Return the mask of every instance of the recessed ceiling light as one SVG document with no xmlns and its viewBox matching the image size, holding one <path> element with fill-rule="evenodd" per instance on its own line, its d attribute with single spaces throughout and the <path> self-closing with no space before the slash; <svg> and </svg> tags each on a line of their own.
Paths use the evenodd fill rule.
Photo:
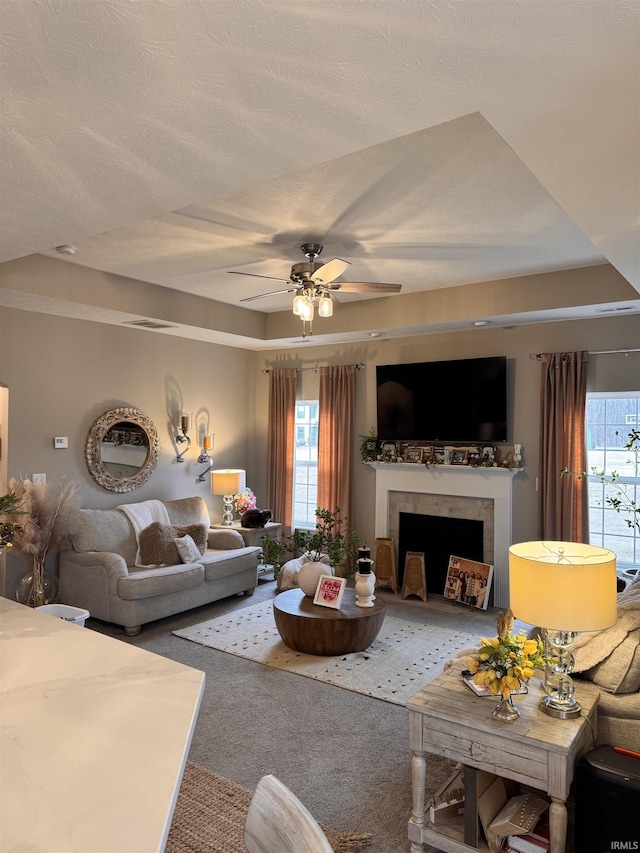
<svg viewBox="0 0 640 853">
<path fill-rule="evenodd" d="M 488 321 L 484 320 L 477 320 L 479 321 L 474 321 L 473 325 L 477 327 L 482 327 L 488 325 Z"/>
<path fill-rule="evenodd" d="M 71 255 L 75 254 L 76 250 L 74 246 L 67 244 L 63 244 L 56 247 L 56 251 L 61 254 L 67 255 Z"/>
<path fill-rule="evenodd" d="M 381 332 L 370 332 L 369 335 L 370 337 L 375 338 L 381 337 L 383 333 Z"/>
</svg>

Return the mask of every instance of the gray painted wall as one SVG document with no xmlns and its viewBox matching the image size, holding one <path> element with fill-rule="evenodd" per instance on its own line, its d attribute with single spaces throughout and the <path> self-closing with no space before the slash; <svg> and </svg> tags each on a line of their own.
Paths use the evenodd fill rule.
<svg viewBox="0 0 640 853">
<path fill-rule="evenodd" d="M 176 465 L 170 414 L 183 408 L 208 419 L 215 436 L 214 467 L 243 467 L 262 507 L 266 500 L 266 455 L 268 416 L 268 377 L 263 368 L 274 366 L 312 367 L 318 364 L 363 362 L 366 368 L 357 374 L 356 434 L 366 433 L 375 423 L 375 364 L 506 354 L 509 367 L 511 442 L 522 443 L 524 471 L 514 479 L 514 541 L 538 538 L 535 480 L 538 475 L 538 419 L 540 366 L 529 354 L 543 351 L 620 349 L 640 346 L 640 319 L 637 315 L 494 329 L 489 328 L 405 339 L 380 339 L 362 344 L 339 347 L 315 347 L 311 344 L 297 350 L 257 353 L 154 333 L 6 308 L 0 308 L 0 383 L 9 387 L 8 415 L 0 423 L 3 460 L 7 465 L 7 477 L 45 472 L 50 483 L 57 484 L 63 476 L 80 482 L 83 506 L 100 508 L 150 498 L 172 499 L 199 493 L 207 502 L 214 521 L 222 516 L 221 498 L 210 495 L 208 483 L 198 483 L 195 442 L 183 465 Z M 84 460 L 85 439 L 94 419 L 107 410 L 120 405 L 136 406 L 155 422 L 163 449 L 155 475 L 136 491 L 120 496 L 97 485 L 90 476 Z M 591 390 L 637 390 L 640 386 L 640 354 L 592 356 L 589 363 Z M 373 542 L 374 471 L 361 463 L 356 452 L 356 528 L 366 540 Z M 25 568 L 24 559 L 12 554 L 7 561 L 7 595 Z M 317 393 L 317 376 L 311 371 L 301 374 L 300 386 L 306 398 Z M 54 450 L 54 436 L 69 436 L 69 450 Z"/>
</svg>

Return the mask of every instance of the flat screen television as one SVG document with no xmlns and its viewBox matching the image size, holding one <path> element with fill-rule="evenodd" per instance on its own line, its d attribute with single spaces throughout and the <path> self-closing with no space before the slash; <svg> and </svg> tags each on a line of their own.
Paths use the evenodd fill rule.
<svg viewBox="0 0 640 853">
<path fill-rule="evenodd" d="M 507 441 L 507 397 L 506 356 L 377 366 L 377 433 L 380 440 L 412 442 L 449 442 L 494 443 Z"/>
</svg>

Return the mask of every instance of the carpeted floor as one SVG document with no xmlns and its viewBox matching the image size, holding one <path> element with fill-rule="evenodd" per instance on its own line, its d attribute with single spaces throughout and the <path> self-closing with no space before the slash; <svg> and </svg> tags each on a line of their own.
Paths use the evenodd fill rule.
<svg viewBox="0 0 640 853">
<path fill-rule="evenodd" d="M 166 853 L 246 853 L 243 837 L 245 820 L 252 796 L 251 791 L 192 762 L 187 762 L 166 847 Z M 322 826 L 335 853 L 356 853 L 366 847 L 371 839 L 369 834 L 341 832 Z"/>
<path fill-rule="evenodd" d="M 204 693 L 189 753 L 189 761 L 231 780 L 247 790 L 253 790 L 262 776 L 271 772 L 298 796 L 320 823 L 343 832 L 372 833 L 372 842 L 361 853 L 400 853 L 409 849 L 407 825 L 411 810 L 410 751 L 408 745 L 408 715 L 406 707 L 339 687 L 182 639 L 173 633 L 219 616 L 230 616 L 261 601 L 272 603 L 275 596 L 275 582 L 261 580 L 253 598 L 234 597 L 146 625 L 138 637 L 127 637 L 120 628 L 90 618 L 89 627 L 125 642 L 201 670 L 206 674 Z M 494 633 L 497 613 L 463 607 L 433 595 L 426 603 L 414 598 L 404 600 L 384 589 L 377 592 L 385 602 L 388 614 L 421 625 L 433 625 L 463 634 L 473 632 L 474 640 Z M 435 791 L 451 774 L 451 763 L 439 756 L 428 757 L 427 791 Z M 426 844 L 424 853 L 433 853 L 434 848 Z"/>
<path fill-rule="evenodd" d="M 459 651 L 477 643 L 477 631 L 465 632 L 439 624 L 422 624 L 395 616 L 387 615 L 377 638 L 366 651 L 339 656 L 323 657 L 303 654 L 290 649 L 282 642 L 274 622 L 272 601 L 267 601 L 173 632 L 176 636 L 225 652 L 403 706 L 414 693 L 441 672 L 445 663 Z"/>
</svg>

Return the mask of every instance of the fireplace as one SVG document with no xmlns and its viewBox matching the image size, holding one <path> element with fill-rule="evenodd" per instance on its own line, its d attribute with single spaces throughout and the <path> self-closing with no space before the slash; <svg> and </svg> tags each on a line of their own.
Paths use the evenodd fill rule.
<svg viewBox="0 0 640 853">
<path fill-rule="evenodd" d="M 499 468 L 472 468 L 465 466 L 437 466 L 430 468 L 419 464 L 397 463 L 369 463 L 376 473 L 376 510 L 375 537 L 390 537 L 394 542 L 398 571 L 402 571 L 398 552 L 400 513 L 407 513 L 482 521 L 483 562 L 494 565 L 493 604 L 498 607 L 508 607 L 508 549 L 511 544 L 512 481 L 517 472 Z M 431 584 L 430 591 L 441 595 L 444 587 L 437 589 Z M 428 563 L 428 551 L 425 551 L 425 563 Z"/>
<path fill-rule="evenodd" d="M 425 515 L 417 513 L 399 512 L 398 561 L 397 565 L 398 583 L 402 584 L 405 559 L 407 551 L 416 551 L 425 553 L 426 588 L 428 593 L 443 594 L 448 569 L 449 557 L 455 555 L 473 561 L 484 562 L 483 522 L 481 520 L 453 517 L 446 515 Z"/>
</svg>

